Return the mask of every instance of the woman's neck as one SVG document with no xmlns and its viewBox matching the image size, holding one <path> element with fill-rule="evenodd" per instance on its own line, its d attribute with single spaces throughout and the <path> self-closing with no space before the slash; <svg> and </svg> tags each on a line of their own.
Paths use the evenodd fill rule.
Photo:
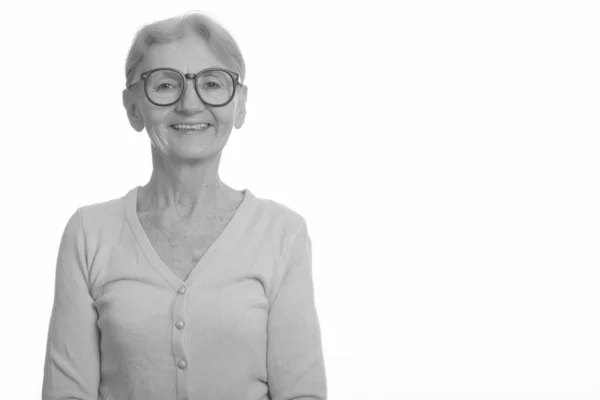
<svg viewBox="0 0 600 400">
<path fill-rule="evenodd" d="M 183 168 L 178 171 L 166 171 L 160 168 L 155 168 L 149 182 L 141 188 L 138 194 L 138 213 L 158 213 L 173 221 L 192 220 L 218 215 L 231 209 L 232 204 L 236 203 L 239 198 L 240 193 L 236 191 L 222 182 L 215 168 L 208 168 L 203 171 L 198 168 L 193 170 Z"/>
</svg>

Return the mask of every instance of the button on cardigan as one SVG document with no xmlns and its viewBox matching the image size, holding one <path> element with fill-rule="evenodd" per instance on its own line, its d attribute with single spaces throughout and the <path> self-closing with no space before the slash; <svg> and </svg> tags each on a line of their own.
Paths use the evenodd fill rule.
<svg viewBox="0 0 600 400">
<path fill-rule="evenodd" d="M 245 188 L 242 202 L 231 220 L 184 281 L 164 264 L 152 246 L 137 216 L 137 186 L 118 199 L 79 207 L 67 222 L 61 240 L 56 264 L 54 298 L 48 331 L 42 393 L 42 400 L 325 400 L 327 388 L 319 322 L 315 306 L 312 275 L 311 242 L 305 218 L 278 202 L 257 197 Z"/>
</svg>

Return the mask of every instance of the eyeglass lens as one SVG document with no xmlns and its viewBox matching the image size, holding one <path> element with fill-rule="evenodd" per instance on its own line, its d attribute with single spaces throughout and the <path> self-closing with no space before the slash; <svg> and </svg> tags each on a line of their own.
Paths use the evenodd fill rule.
<svg viewBox="0 0 600 400">
<path fill-rule="evenodd" d="M 176 101 L 180 96 L 184 87 L 184 79 L 179 73 L 169 70 L 158 70 L 151 73 L 146 80 L 146 92 L 150 100 L 157 104 L 164 105 L 170 104 Z M 209 70 L 204 72 L 198 76 L 196 82 L 197 91 L 204 102 L 214 105 L 219 105 L 227 103 L 233 94 L 235 84 L 232 78 L 228 73 L 221 71 L 213 71 Z"/>
</svg>

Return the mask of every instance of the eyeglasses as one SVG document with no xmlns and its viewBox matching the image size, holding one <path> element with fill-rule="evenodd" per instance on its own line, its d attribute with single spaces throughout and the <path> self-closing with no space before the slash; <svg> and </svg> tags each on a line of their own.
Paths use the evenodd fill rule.
<svg viewBox="0 0 600 400">
<path fill-rule="evenodd" d="M 186 88 L 187 83 L 187 79 L 193 79 L 195 90 L 202 102 L 209 106 L 220 107 L 227 105 L 234 98 L 237 86 L 243 87 L 238 73 L 220 68 L 210 68 L 202 70 L 196 74 L 192 73 L 187 73 L 184 75 L 181 71 L 171 68 L 158 68 L 141 73 L 141 79 L 126 87 L 130 89 L 141 81 L 144 81 L 144 91 L 149 101 L 153 104 L 159 106 L 169 106 L 175 104 L 182 98 Z"/>
</svg>

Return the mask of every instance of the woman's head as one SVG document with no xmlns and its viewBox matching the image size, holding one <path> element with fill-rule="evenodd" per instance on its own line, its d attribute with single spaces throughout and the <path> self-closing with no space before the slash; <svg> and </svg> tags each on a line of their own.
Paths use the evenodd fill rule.
<svg viewBox="0 0 600 400">
<path fill-rule="evenodd" d="M 145 93 L 145 80 L 141 76 L 143 72 L 159 68 L 171 68 L 179 71 L 183 74 L 195 74 L 205 69 L 218 68 L 233 72 L 232 77 L 239 75 L 239 81 L 243 82 L 245 77 L 245 65 L 239 48 L 234 40 L 226 30 L 207 16 L 196 13 L 189 13 L 182 16 L 160 21 L 144 26 L 135 36 L 126 61 L 126 88 L 123 92 L 123 101 L 132 127 L 138 131 L 146 129 L 155 148 L 163 155 L 186 159 L 211 156 L 219 153 L 225 145 L 234 126 L 239 129 L 244 122 L 247 87 L 228 80 L 227 85 L 232 84 L 235 91 L 234 97 L 228 104 L 219 107 L 206 104 L 199 98 L 194 86 L 194 79 L 185 79 L 186 88 L 178 102 L 167 106 L 160 106 L 152 103 Z M 193 133 L 186 132 L 176 129 L 175 124 L 204 124 L 201 130 Z M 172 84 L 159 82 L 162 88 L 174 89 Z M 149 81 L 156 83 L 155 74 Z"/>
<path fill-rule="evenodd" d="M 229 32 L 213 20 L 205 15 L 197 13 L 187 13 L 183 15 L 155 22 L 142 27 L 135 35 L 127 57 L 125 70 L 126 74 L 126 86 L 132 85 L 136 77 L 136 69 L 142 60 L 147 49 L 156 44 L 170 43 L 184 38 L 194 34 L 204 39 L 208 47 L 214 55 L 224 62 L 232 64 L 240 75 L 242 82 L 245 78 L 245 64 L 239 47 Z"/>
</svg>

